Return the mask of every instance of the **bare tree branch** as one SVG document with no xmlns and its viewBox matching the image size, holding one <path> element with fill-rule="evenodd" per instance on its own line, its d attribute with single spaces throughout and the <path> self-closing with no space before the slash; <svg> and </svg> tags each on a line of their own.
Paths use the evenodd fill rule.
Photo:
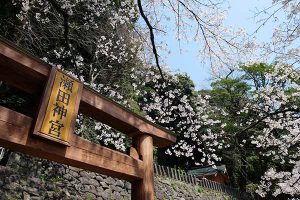
<svg viewBox="0 0 300 200">
<path fill-rule="evenodd" d="M 69 17 L 68 12 L 61 8 L 61 6 L 54 0 L 48 0 L 48 1 L 57 11 L 59 13 L 63 16 L 64 22 L 64 35 L 65 41 L 68 47 L 69 47 L 70 43 L 69 42 L 69 36 L 68 38 L 69 32 L 69 28 L 68 21 Z"/>
<path fill-rule="evenodd" d="M 236 135 L 242 134 L 244 132 L 252 128 L 257 125 L 261 122 L 267 118 L 271 116 L 278 115 L 276 114 L 283 113 L 292 111 L 295 112 L 299 112 L 300 110 L 298 109 L 294 109 L 291 108 L 283 110 L 278 110 L 271 113 L 269 113 L 263 117 L 262 117 L 255 122 L 251 124 L 242 130 L 237 133 Z"/>
<path fill-rule="evenodd" d="M 159 63 L 159 58 L 156 47 L 154 35 L 153 29 L 154 30 L 153 26 L 152 26 L 144 12 L 141 2 L 141 0 L 137 0 L 139 11 L 146 24 L 149 29 L 150 34 L 150 38 L 152 46 L 153 53 L 155 57 L 156 65 L 158 68 L 161 76 L 163 80 L 164 81 L 165 81 L 163 73 L 161 67 Z"/>
</svg>

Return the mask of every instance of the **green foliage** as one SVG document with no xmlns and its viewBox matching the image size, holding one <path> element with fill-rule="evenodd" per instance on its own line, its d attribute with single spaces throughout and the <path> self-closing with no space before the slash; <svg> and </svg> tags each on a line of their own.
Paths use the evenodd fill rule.
<svg viewBox="0 0 300 200">
<path fill-rule="evenodd" d="M 64 179 L 63 177 L 58 175 L 52 174 L 46 172 L 45 174 L 45 172 L 39 175 L 39 179 L 40 179 L 45 182 L 51 184 L 55 184 L 63 181 Z"/>
<path fill-rule="evenodd" d="M 204 189 L 202 187 L 198 187 L 197 190 L 197 191 L 199 194 L 204 193 Z"/>
<path fill-rule="evenodd" d="M 88 194 L 85 199 L 86 200 L 93 200 L 94 199 L 92 195 L 90 194 Z"/>
<path fill-rule="evenodd" d="M 174 191 L 176 192 L 177 191 L 177 187 L 175 183 L 173 182 L 171 182 L 171 185 Z"/>
<path fill-rule="evenodd" d="M 244 74 L 242 76 L 243 79 L 247 81 L 250 86 L 257 88 L 266 86 L 268 84 L 267 80 L 265 76 L 265 73 L 269 72 L 274 68 L 272 67 L 274 66 L 263 63 L 259 63 L 261 64 L 255 64 L 248 66 L 241 66 L 241 70 L 242 69 Z"/>
<path fill-rule="evenodd" d="M 211 84 L 212 88 L 213 89 L 207 92 L 212 96 L 213 100 L 212 102 L 216 105 L 221 107 L 225 109 L 227 112 L 234 113 L 240 108 L 245 101 L 245 100 L 247 93 L 251 88 L 245 81 L 240 78 L 231 79 L 229 78 L 225 78 L 227 79 L 222 79 L 214 82 Z"/>
<path fill-rule="evenodd" d="M 119 7 L 121 6 L 121 0 L 113 0 L 118 8 Z"/>
<path fill-rule="evenodd" d="M 258 189 L 258 185 L 253 183 L 248 183 L 246 186 L 246 192 L 250 194 L 252 198 L 255 198 L 256 194 L 256 192 L 254 192 Z"/>
<path fill-rule="evenodd" d="M 30 95 L 26 94 L 26 93 L 12 87 L 7 86 L 7 85 L 2 82 L 0 82 L 0 105 L 11 109 L 16 111 L 30 116 L 32 115 L 32 110 L 30 109 L 34 106 L 35 102 Z"/>
<path fill-rule="evenodd" d="M 195 91 L 195 86 L 194 82 L 190 79 L 190 77 L 185 74 L 184 75 L 182 74 L 176 74 L 178 75 L 174 75 L 178 78 L 179 81 L 178 88 L 182 89 L 183 93 L 189 96 L 193 96 L 193 94 Z"/>
</svg>

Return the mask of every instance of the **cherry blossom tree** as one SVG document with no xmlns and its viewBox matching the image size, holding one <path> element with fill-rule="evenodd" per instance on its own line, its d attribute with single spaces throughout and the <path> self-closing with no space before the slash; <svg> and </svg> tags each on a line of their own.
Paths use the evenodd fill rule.
<svg viewBox="0 0 300 200">
<path fill-rule="evenodd" d="M 142 112 L 144 112 L 147 119 L 160 125 L 174 132 L 177 136 L 177 143 L 170 148 L 158 150 L 158 162 L 171 166 L 175 165 L 185 168 L 197 165 L 208 164 L 212 165 L 221 159 L 215 151 L 228 147 L 224 140 L 222 128 L 214 129 L 215 126 L 222 127 L 220 120 L 214 118 L 215 113 L 220 109 L 209 104 L 210 95 L 203 95 L 196 92 L 193 83 L 185 73 L 174 74 L 166 68 L 163 69 L 165 79 L 164 81 L 158 71 L 152 68 L 146 69 L 134 69 L 135 76 L 132 83 L 136 92 L 139 96 L 138 102 Z"/>
<path fill-rule="evenodd" d="M 279 63 L 268 65 L 260 63 L 247 66 L 241 66 L 240 70 L 235 73 L 230 73 L 223 80 L 214 82 L 212 91 L 195 92 L 193 84 L 182 84 L 189 78 L 182 74 L 173 74 L 166 71 L 164 75 L 168 81 L 167 85 L 162 79 L 158 72 L 146 70 L 136 71 L 137 75 L 133 78 L 141 84 L 133 83 L 136 90 L 141 96 L 139 102 L 141 109 L 145 112 L 148 119 L 173 131 L 178 135 L 178 142 L 166 151 L 167 156 L 162 156 L 162 160 L 166 161 L 171 165 L 175 165 L 187 168 L 199 165 L 213 165 L 220 162 L 228 164 L 230 170 L 236 170 L 241 178 L 237 179 L 237 185 L 244 189 L 254 183 L 257 192 L 262 196 L 271 197 L 288 195 L 295 196 L 299 195 L 298 187 L 299 177 L 299 131 L 299 88 L 300 73 L 291 66 Z M 139 80 L 139 77 L 143 77 L 144 82 Z M 240 160 L 241 164 L 235 162 Z"/>
<path fill-rule="evenodd" d="M 268 58 L 279 60 L 284 63 L 299 67 L 299 33 L 300 29 L 299 25 L 300 15 L 299 16 L 300 8 L 300 0 L 273 0 L 272 4 L 263 9 L 258 9 L 255 13 L 255 18 L 257 19 L 258 25 L 257 29 L 253 35 L 261 30 L 262 27 L 267 24 L 270 23 L 274 24 L 272 39 L 270 42 L 268 41 L 260 45 L 264 50 L 263 57 Z"/>
<path fill-rule="evenodd" d="M 277 64 L 267 65 L 262 63 L 245 66 L 241 66 L 240 70 L 236 74 L 232 73 L 223 79 L 223 84 L 217 87 L 218 88 L 213 96 L 222 95 L 223 101 L 218 103 L 227 113 L 227 119 L 219 116 L 220 121 L 227 124 L 224 129 L 225 133 L 231 139 L 226 141 L 232 146 L 220 154 L 224 162 L 231 163 L 230 160 L 234 161 L 234 155 L 239 155 L 240 165 L 240 172 L 242 176 L 242 182 L 238 183 L 241 188 L 254 183 L 258 186 L 256 192 L 263 197 L 267 197 L 273 199 L 276 197 L 280 198 L 295 197 L 299 196 L 299 143 L 300 145 L 299 136 L 300 132 L 299 125 L 299 105 L 300 101 L 299 85 L 300 75 L 299 71 L 292 66 L 278 62 Z M 226 106 L 226 97 L 229 93 L 230 106 Z M 229 152 L 232 157 L 227 157 Z M 233 169 L 237 166 L 230 166 Z M 216 84 L 212 86 L 216 89 Z"/>
<path fill-rule="evenodd" d="M 300 171 L 299 167 L 300 129 L 299 130 L 300 111 L 299 107 L 300 99 L 299 87 L 300 73 L 291 66 L 278 63 L 271 67 L 265 74 L 265 79 L 256 86 L 257 88 L 254 92 L 250 104 L 249 102 L 241 112 L 256 112 L 258 117 L 250 119 L 244 131 L 254 126 L 261 126 L 258 132 L 250 136 L 251 142 L 259 151 L 259 153 L 266 157 L 270 157 L 276 162 L 275 166 L 270 168 L 262 179 L 258 192 L 261 196 L 265 196 L 267 192 L 272 192 L 273 196 L 276 196 L 282 193 L 294 196 L 299 195 L 299 183 Z"/>
<path fill-rule="evenodd" d="M 130 78 L 131 68 L 139 63 L 138 55 L 140 51 L 141 44 L 136 38 L 133 31 L 137 18 L 137 12 L 132 1 L 99 1 L 89 0 L 75 1 L 71 0 L 61 1 L 51 0 L 47 1 L 35 0 L 31 1 L 27 0 L 14 0 L 1 3 L 0 19 L 0 30 L 1 36 L 10 40 L 34 54 L 53 66 L 58 67 L 76 77 L 95 90 L 107 96 L 128 107 L 134 105 L 134 101 L 130 102 L 132 86 L 127 83 Z M 78 120 L 79 125 L 77 133 L 82 136 L 104 144 L 109 145 L 119 150 L 125 150 L 125 145 L 124 136 L 120 133 L 103 124 L 96 123 L 91 119 L 80 116 Z M 88 131 L 92 128 L 93 131 Z M 98 134 L 91 134 L 95 132 Z"/>
<path fill-rule="evenodd" d="M 238 61 L 253 61 L 247 56 L 255 50 L 256 46 L 242 29 L 235 31 L 223 25 L 226 14 L 226 1 L 166 0 L 153 1 L 111 0 L 65 0 L 61 1 L 49 0 L 14 0 L 5 2 L 0 8 L 0 34 L 51 64 L 73 75 L 98 92 L 143 115 L 149 120 L 167 128 L 177 134 L 178 142 L 167 149 L 163 149 L 158 152 L 158 159 L 169 161 L 168 165 L 175 165 L 187 168 L 200 165 L 214 165 L 221 162 L 242 163 L 235 169 L 245 178 L 238 184 L 246 186 L 248 182 L 259 184 L 256 192 L 265 197 L 287 195 L 295 197 L 300 195 L 299 186 L 300 168 L 299 93 L 300 76 L 297 67 L 299 59 L 298 43 L 299 23 L 298 15 L 300 6 L 298 0 L 275 0 L 271 9 L 276 9 L 268 17 L 261 21 L 263 25 L 277 13 L 276 6 L 287 14 L 287 21 L 283 22 L 275 29 L 273 41 L 262 45 L 265 59 L 272 52 L 276 61 L 271 66 L 260 63 L 242 66 Z M 169 31 L 166 21 L 174 23 L 173 29 L 179 42 L 186 41 L 197 42 L 203 59 L 208 60 L 215 72 L 222 68 L 230 69 L 229 74 L 212 83 L 212 90 L 196 91 L 193 83 L 185 73 L 173 74 L 159 59 L 160 52 L 165 46 L 159 43 L 155 36 Z M 104 145 L 123 151 L 130 142 L 122 134 L 108 126 L 96 122 L 79 114 L 77 134 Z M 251 179 L 248 167 L 250 155 L 258 155 L 264 165 L 257 175 L 258 179 Z M 146 24 L 138 20 L 139 14 Z M 1 104 L 5 104 L 4 100 L 0 99 Z M 230 155 L 238 155 L 237 158 Z"/>
<path fill-rule="evenodd" d="M 184 1 L 178 0 L 169 0 L 145 1 L 137 0 L 139 12 L 145 22 L 144 26 L 141 24 L 144 34 L 139 34 L 146 43 L 145 47 L 149 47 L 148 52 L 152 52 L 156 64 L 160 69 L 160 58 L 159 53 L 164 50 L 170 51 L 164 41 L 155 40 L 160 33 L 162 36 L 172 33 L 174 34 L 179 43 L 179 50 L 182 50 L 181 44 L 187 42 L 196 43 L 199 48 L 199 56 L 203 62 L 210 64 L 212 69 L 215 74 L 219 74 L 224 69 L 231 68 L 256 49 L 256 45 L 252 39 L 251 41 L 242 27 L 235 31 L 232 27 L 225 26 L 224 22 L 227 16 L 229 2 L 225 0 L 217 0 L 213 1 L 209 0 L 200 1 L 194 0 L 188 0 Z M 160 75 L 163 76 L 161 68 Z M 147 53 L 148 57 L 152 53 Z"/>
</svg>

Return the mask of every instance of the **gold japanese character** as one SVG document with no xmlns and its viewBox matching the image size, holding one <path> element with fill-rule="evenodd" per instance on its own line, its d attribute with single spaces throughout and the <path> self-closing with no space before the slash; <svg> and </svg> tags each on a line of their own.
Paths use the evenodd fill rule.
<svg viewBox="0 0 300 200">
<path fill-rule="evenodd" d="M 57 102 L 61 102 L 66 105 L 68 105 L 70 100 L 70 94 L 67 93 L 59 89 L 56 99 Z"/>
<path fill-rule="evenodd" d="M 62 127 L 63 129 L 64 125 L 62 124 L 57 120 L 55 121 L 51 120 L 48 122 L 52 125 L 51 126 L 49 130 L 48 134 L 57 136 L 58 137 L 60 136 L 61 132 L 60 133 Z"/>
</svg>

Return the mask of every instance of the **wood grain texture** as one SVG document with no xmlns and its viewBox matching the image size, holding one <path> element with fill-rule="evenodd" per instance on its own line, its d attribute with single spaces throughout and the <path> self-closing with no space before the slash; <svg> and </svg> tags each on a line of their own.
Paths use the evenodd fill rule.
<svg viewBox="0 0 300 200">
<path fill-rule="evenodd" d="M 152 136 L 154 145 L 160 147 L 168 146 L 176 142 L 176 137 L 169 131 L 137 115 L 109 99 L 84 86 L 82 93 L 82 96 L 80 104 L 79 111 L 85 115 L 91 117 L 108 125 L 132 137 L 136 136 L 138 134 L 147 134 Z M 27 92 L 38 98 L 42 95 L 47 79 L 50 74 L 51 67 L 39 59 L 20 50 L 20 49 L 9 43 L 0 39 L 0 80 L 18 88 L 23 91 Z"/>
<path fill-rule="evenodd" d="M 135 114 L 123 108 L 117 104 L 106 98 L 101 95 L 97 94 L 92 90 L 85 87 L 82 94 L 81 104 L 79 109 L 82 114 L 88 115 L 93 118 L 107 124 L 112 127 L 132 137 L 139 135 L 148 134 L 152 136 L 154 140 L 154 145 L 160 147 L 168 146 L 172 144 L 176 141 L 176 137 L 168 131 L 162 128 L 156 126 L 146 120 L 139 117 Z"/>
<path fill-rule="evenodd" d="M 136 159 L 140 159 L 140 156 L 137 151 L 136 148 L 132 147 L 130 147 L 130 151 L 129 155 L 134 158 Z"/>
<path fill-rule="evenodd" d="M 0 106 L 0 145 L 6 148 L 39 157 L 81 168 L 87 170 L 108 175 L 114 177 L 130 181 L 139 180 L 143 178 L 144 170 L 144 165 L 142 161 L 133 158 L 129 156 L 90 142 L 73 134 L 70 139 L 70 148 L 60 144 L 36 137 L 28 136 L 32 127 L 32 119 L 26 116 L 6 108 Z"/>
<path fill-rule="evenodd" d="M 154 177 L 153 156 L 153 140 L 151 136 L 144 134 L 143 135 L 139 135 L 133 138 L 133 145 L 141 156 L 144 163 L 144 175 L 142 180 L 133 181 L 132 184 L 131 200 L 154 200 L 155 193 L 154 190 Z"/>
</svg>

